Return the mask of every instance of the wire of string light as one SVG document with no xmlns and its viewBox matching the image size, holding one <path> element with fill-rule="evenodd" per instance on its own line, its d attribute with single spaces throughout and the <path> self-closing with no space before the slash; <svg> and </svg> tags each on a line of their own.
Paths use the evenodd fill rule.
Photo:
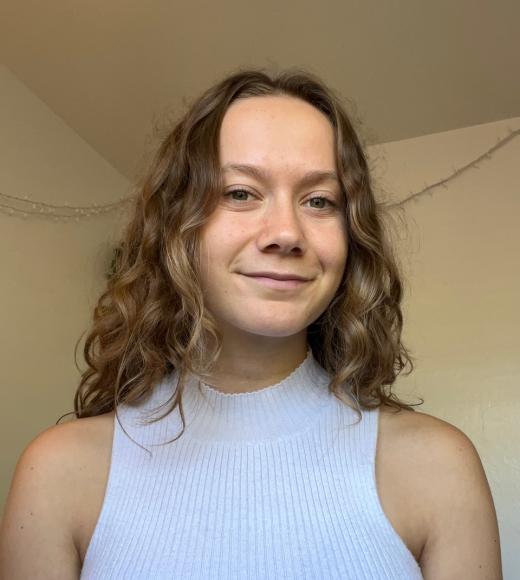
<svg viewBox="0 0 520 580">
<path fill-rule="evenodd" d="M 435 182 L 425 186 L 423 189 L 411 193 L 406 197 L 398 202 L 388 204 L 388 207 L 400 207 L 413 200 L 416 200 L 424 195 L 429 194 L 435 189 L 439 187 L 446 188 L 447 183 L 471 169 L 478 169 L 481 162 L 491 158 L 496 151 L 504 146 L 515 138 L 520 134 L 520 129 L 509 129 L 509 134 L 504 137 L 499 139 L 495 144 L 483 153 L 471 161 L 455 170 L 447 176 Z"/>
<path fill-rule="evenodd" d="M 132 196 L 119 198 L 118 201 L 106 204 L 93 204 L 88 206 L 56 205 L 44 202 L 29 200 L 27 196 L 22 198 L 0 192 L 0 211 L 11 216 L 15 215 L 25 218 L 31 216 L 54 219 L 56 221 L 67 221 L 74 219 L 78 222 L 82 219 L 84 219 L 103 214 L 111 213 L 122 208 L 134 198 Z M 12 202 L 22 204 L 22 208 L 12 204 Z M 31 208 L 24 207 L 29 204 Z"/>
<path fill-rule="evenodd" d="M 134 196 L 122 197 L 117 201 L 106 204 L 94 204 L 86 206 L 58 205 L 31 200 L 26 196 L 20 197 L 0 192 L 0 212 L 13 216 L 20 216 L 26 218 L 30 215 L 43 218 L 48 218 L 58 221 L 65 221 L 74 220 L 78 222 L 83 219 L 87 219 L 102 214 L 112 213 L 121 209 L 135 198 Z M 496 151 L 520 135 L 520 129 L 509 130 L 509 134 L 499 140 L 487 150 L 476 158 L 455 170 L 447 176 L 426 186 L 419 191 L 413 192 L 403 199 L 397 202 L 389 204 L 388 207 L 400 207 L 427 194 L 439 187 L 446 187 L 449 182 L 467 171 L 478 167 L 481 162 L 491 158 Z M 22 204 L 22 209 L 13 203 Z M 26 208 L 28 204 L 32 208 Z"/>
</svg>

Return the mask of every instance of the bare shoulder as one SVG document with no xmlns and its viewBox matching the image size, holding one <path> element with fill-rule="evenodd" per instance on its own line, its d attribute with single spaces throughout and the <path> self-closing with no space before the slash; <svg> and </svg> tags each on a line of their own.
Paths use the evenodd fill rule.
<svg viewBox="0 0 520 580">
<path fill-rule="evenodd" d="M 478 452 L 469 437 L 461 430 L 448 422 L 423 412 L 395 409 L 383 406 L 380 413 L 381 447 L 384 451 L 384 456 L 401 469 L 406 468 L 407 477 L 420 489 L 423 496 L 428 492 L 430 500 L 435 504 L 447 498 L 449 494 L 471 486 L 488 486 L 485 474 Z M 438 512 L 438 505 L 430 511 Z"/>
<path fill-rule="evenodd" d="M 108 413 L 100 416 L 74 420 L 61 424 L 51 426 L 36 436 L 24 449 L 17 463 L 11 487 L 22 480 L 28 483 L 32 480 L 36 483 L 52 482 L 52 489 L 56 489 L 56 495 L 63 499 L 74 492 L 74 487 L 70 484 L 75 483 L 85 464 L 91 457 L 95 456 L 99 457 L 99 453 L 110 449 L 113 430 L 113 421 L 114 413 Z"/>
<path fill-rule="evenodd" d="M 409 497 L 417 497 L 416 503 L 420 513 L 420 526 L 424 533 L 424 545 L 421 553 L 420 562 L 425 578 L 482 578 L 501 579 L 501 571 L 498 526 L 492 496 L 481 460 L 473 443 L 467 435 L 454 425 L 426 413 L 403 410 L 399 411 L 383 406 L 381 410 L 380 417 L 382 469 L 393 474 L 394 481 L 399 480 L 404 487 L 403 493 Z"/>
<path fill-rule="evenodd" d="M 77 419 L 56 425 L 50 427 L 41 433 L 29 444 L 28 448 L 37 446 L 41 447 L 66 450 L 70 446 L 79 446 L 83 447 L 102 442 L 106 434 L 111 432 L 113 427 L 114 412 L 110 412 L 99 416 Z"/>
<path fill-rule="evenodd" d="M 78 513 L 84 491 L 97 476 L 91 469 L 95 456 L 99 462 L 102 455 L 110 452 L 113 415 L 109 413 L 98 417 L 75 420 L 48 428 L 37 436 L 26 446 L 16 465 L 4 511 L 0 536 L 0 576 L 12 578 L 71 578 L 77 575 L 81 564 L 74 536 Z"/>
<path fill-rule="evenodd" d="M 393 445 L 397 444 L 410 453 L 417 452 L 422 456 L 427 456 L 432 459 L 439 454 L 446 454 L 452 457 L 454 452 L 457 458 L 460 453 L 468 455 L 468 459 L 479 460 L 475 447 L 467 435 L 460 429 L 448 422 L 423 412 L 411 411 L 404 409 L 399 410 L 383 405 L 380 409 L 380 428 L 387 436 L 387 440 L 391 439 Z M 443 457 L 444 460 L 450 457 Z"/>
<path fill-rule="evenodd" d="M 380 430 L 386 435 L 381 438 L 381 447 L 388 447 L 386 455 L 390 454 L 393 459 L 414 468 L 408 472 L 424 485 L 424 489 L 432 488 L 431 492 L 442 496 L 442 491 L 456 485 L 468 484 L 470 482 L 487 483 L 484 470 L 478 453 L 472 441 L 463 431 L 448 422 L 423 412 L 403 410 L 396 411 L 395 409 L 383 406 L 380 415 Z M 427 485 L 437 480 L 443 485 Z"/>
<path fill-rule="evenodd" d="M 54 426 L 42 434 L 42 436 L 46 434 L 50 439 L 51 435 L 55 440 L 56 445 L 60 445 L 67 446 L 67 441 L 80 452 L 80 457 L 85 453 L 94 452 L 98 453 L 103 448 L 107 448 L 111 446 L 114 426 L 114 412 L 110 412 L 105 414 L 93 417 L 83 418 L 59 425 Z"/>
<path fill-rule="evenodd" d="M 100 455 L 110 453 L 113 433 L 114 412 L 98 416 L 78 419 L 50 427 L 41 433 L 29 443 L 20 458 L 19 463 L 36 465 L 50 477 L 55 473 L 59 489 L 61 494 L 75 493 L 75 486 L 70 485 L 91 475 L 90 468 L 92 460 L 100 460 Z"/>
</svg>

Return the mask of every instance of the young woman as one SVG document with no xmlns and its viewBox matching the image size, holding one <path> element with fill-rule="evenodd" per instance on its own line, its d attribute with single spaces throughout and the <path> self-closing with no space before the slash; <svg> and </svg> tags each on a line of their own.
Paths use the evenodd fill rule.
<svg viewBox="0 0 520 580">
<path fill-rule="evenodd" d="M 116 271 L 95 310 L 93 326 L 85 344 L 86 370 L 74 400 L 77 420 L 51 427 L 29 444 L 18 463 L 5 512 L 0 548 L 2 578 L 105 579 L 381 579 L 488 580 L 501 578 L 499 536 L 492 498 L 478 454 L 469 439 L 453 425 L 416 411 L 390 391 L 396 377 L 412 360 L 402 344 L 401 281 L 383 229 L 382 208 L 375 203 L 365 156 L 340 100 L 318 78 L 301 71 L 286 71 L 273 78 L 259 69 L 235 73 L 211 88 L 195 102 L 166 139 L 138 195 Z"/>
</svg>

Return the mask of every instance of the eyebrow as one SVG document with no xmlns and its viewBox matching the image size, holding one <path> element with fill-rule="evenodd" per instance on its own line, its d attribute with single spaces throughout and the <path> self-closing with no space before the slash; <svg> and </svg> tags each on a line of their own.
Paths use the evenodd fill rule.
<svg viewBox="0 0 520 580">
<path fill-rule="evenodd" d="M 222 171 L 235 171 L 253 177 L 260 181 L 269 182 L 269 174 L 266 170 L 259 166 L 244 164 L 228 163 L 222 167 Z M 299 185 L 304 186 L 310 186 L 330 180 L 336 181 L 339 185 L 339 180 L 336 172 L 331 170 L 313 170 L 305 173 L 299 180 Z"/>
</svg>

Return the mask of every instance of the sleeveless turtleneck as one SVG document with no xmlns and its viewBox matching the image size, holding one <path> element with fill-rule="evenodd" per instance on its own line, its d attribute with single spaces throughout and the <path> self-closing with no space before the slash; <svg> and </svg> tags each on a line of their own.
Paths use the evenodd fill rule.
<svg viewBox="0 0 520 580">
<path fill-rule="evenodd" d="M 136 406 L 122 405 L 118 411 L 125 433 L 115 418 L 111 463 L 104 501 L 81 571 L 82 580 L 245 579 L 298 579 L 405 580 L 422 578 L 419 566 L 383 511 L 376 489 L 375 464 L 379 409 L 364 411 L 360 422 L 356 412 L 328 391 L 329 376 L 308 350 L 306 358 L 289 376 L 277 384 L 249 393 L 225 394 L 189 375 L 182 397 L 186 426 L 183 436 L 171 443 L 167 443 L 181 432 L 182 422 L 178 408 L 158 422 L 146 424 L 148 419 L 162 416 L 177 385 L 175 371 L 155 387 L 152 396 Z"/>
</svg>

